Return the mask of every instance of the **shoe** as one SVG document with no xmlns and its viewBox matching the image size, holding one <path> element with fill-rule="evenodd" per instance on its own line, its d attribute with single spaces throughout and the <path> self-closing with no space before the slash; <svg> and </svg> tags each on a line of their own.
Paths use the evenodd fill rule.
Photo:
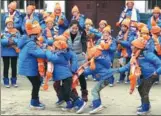
<svg viewBox="0 0 161 116">
<path fill-rule="evenodd" d="M 9 82 L 9 78 L 4 77 L 3 79 L 4 85 L 6 88 L 10 88 Z"/>
<path fill-rule="evenodd" d="M 88 100 L 88 90 L 81 90 L 82 92 L 82 98 L 86 103 Z"/>
<path fill-rule="evenodd" d="M 34 110 L 44 110 L 45 109 L 45 105 L 41 103 L 40 102 L 38 99 L 32 99 L 30 103 L 30 108 Z"/>
<path fill-rule="evenodd" d="M 72 101 L 69 101 L 65 103 L 67 104 L 65 108 L 62 108 L 63 112 L 64 111 L 72 110 L 73 106 L 73 105 Z"/>
<path fill-rule="evenodd" d="M 56 103 L 57 106 L 63 105 L 62 104 L 66 101 L 58 99 L 58 101 Z"/>
<path fill-rule="evenodd" d="M 109 84 L 109 87 L 113 87 L 113 84 Z"/>
<path fill-rule="evenodd" d="M 140 87 L 138 86 L 140 85 L 136 85 L 136 88 Z"/>
<path fill-rule="evenodd" d="M 129 84 L 131 82 L 129 81 L 125 81 L 125 84 Z"/>
<path fill-rule="evenodd" d="M 78 114 L 82 113 L 86 105 L 86 102 L 80 98 L 79 98 L 74 102 L 74 106 L 76 110 L 77 115 Z"/>
<path fill-rule="evenodd" d="M 93 81 L 96 81 L 95 77 L 94 79 L 93 77 Z"/>
<path fill-rule="evenodd" d="M 92 111 L 88 112 L 91 114 L 94 114 L 99 112 L 99 111 L 103 110 L 103 106 L 101 104 L 101 100 L 99 99 L 95 100 L 93 102 L 93 107 Z"/>
<path fill-rule="evenodd" d="M 18 87 L 17 82 L 17 78 L 13 77 L 12 76 L 11 81 L 12 86 L 17 87 Z"/>
<path fill-rule="evenodd" d="M 123 80 L 118 80 L 117 83 L 123 83 Z"/>
<path fill-rule="evenodd" d="M 159 84 L 159 81 L 156 81 L 155 84 Z"/>
<path fill-rule="evenodd" d="M 142 104 L 142 105 L 141 109 L 137 111 L 137 115 L 146 115 L 149 111 L 150 105 L 148 104 Z"/>
</svg>

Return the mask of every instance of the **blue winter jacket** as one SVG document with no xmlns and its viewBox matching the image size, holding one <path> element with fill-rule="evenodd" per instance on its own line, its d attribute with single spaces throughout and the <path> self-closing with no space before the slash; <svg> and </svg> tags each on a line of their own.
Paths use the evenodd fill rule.
<svg viewBox="0 0 161 116">
<path fill-rule="evenodd" d="M 72 75 L 76 72 L 78 68 L 78 64 L 76 63 L 78 63 L 76 54 L 70 50 L 68 48 L 67 50 L 63 50 L 52 52 L 48 50 L 46 52 L 46 56 L 48 61 L 52 62 L 54 65 L 53 80 L 55 81 L 62 80 L 67 78 L 72 77 Z"/>
<path fill-rule="evenodd" d="M 47 30 L 45 28 L 42 33 L 43 38 L 44 36 L 45 42 L 46 44 L 50 46 L 52 46 L 52 45 L 54 41 L 53 39 L 55 38 L 51 39 L 48 39 L 47 34 L 46 36 Z M 54 37 L 54 29 L 53 28 L 51 29 L 52 37 Z"/>
<path fill-rule="evenodd" d="M 26 34 L 25 23 L 26 25 L 26 19 L 27 15 L 26 15 L 23 20 L 22 25 L 21 23 L 21 27 L 23 34 Z M 39 15 L 35 13 L 33 13 L 33 19 L 31 20 L 32 22 L 36 21 L 40 23 Z"/>
<path fill-rule="evenodd" d="M 44 29 L 46 28 L 46 22 L 43 20 L 41 20 L 40 23 L 41 28 Z"/>
<path fill-rule="evenodd" d="M 80 13 L 79 21 L 78 21 L 81 28 L 84 29 L 85 27 L 85 19 L 86 19 L 85 15 L 81 14 Z M 71 20 L 75 20 L 75 19 L 74 15 Z"/>
<path fill-rule="evenodd" d="M 66 14 L 62 12 L 61 17 L 63 19 L 64 23 L 63 24 L 58 26 L 59 30 L 58 31 L 58 35 L 59 35 L 63 34 L 66 29 L 68 28 L 69 24 L 69 23 L 65 15 Z M 58 23 L 59 17 L 57 16 L 54 21 L 54 23 Z"/>
<path fill-rule="evenodd" d="M 2 58 L 4 56 L 17 56 L 18 55 L 15 50 L 15 49 L 9 46 L 9 39 L 12 39 L 14 41 L 14 45 L 17 45 L 18 41 L 19 38 L 20 40 L 20 33 L 18 32 L 15 34 L 14 35 L 5 30 L 3 34 L 2 32 L 1 45 L 1 54 Z"/>
<path fill-rule="evenodd" d="M 154 46 L 154 52 L 161 60 L 161 55 L 158 55 L 157 51 L 155 49 L 155 44 Z M 161 46 L 161 36 L 159 36 L 158 41 L 159 39 L 159 43 Z M 154 40 L 152 38 L 152 40 L 154 44 Z"/>
<path fill-rule="evenodd" d="M 89 33 L 93 33 L 95 36 L 96 41 L 97 41 L 101 38 L 102 34 L 102 33 L 98 31 L 98 30 L 93 27 L 92 26 L 89 30 Z"/>
<path fill-rule="evenodd" d="M 16 14 L 15 12 L 14 19 L 14 27 L 18 30 L 20 31 L 21 29 L 22 22 L 23 18 L 21 13 L 19 11 L 15 10 Z M 4 17 L 4 21 L 5 21 L 8 16 L 9 18 L 9 12 L 5 13 Z M 6 22 L 4 22 L 4 23 L 5 23 Z"/>
<path fill-rule="evenodd" d="M 151 30 L 152 27 L 151 22 L 151 18 L 154 16 L 151 16 L 148 20 L 147 25 L 149 30 Z M 161 16 L 160 14 L 159 21 L 157 23 L 158 26 L 161 27 Z"/>
<path fill-rule="evenodd" d="M 85 69 L 84 73 L 82 73 L 86 76 L 91 75 L 95 75 L 95 77 L 97 81 L 109 79 L 113 74 L 113 70 L 111 68 L 111 61 L 109 56 L 102 55 L 98 57 L 95 59 L 96 70 L 95 68 L 95 70 L 91 70 L 89 67 Z"/>
<path fill-rule="evenodd" d="M 143 54 L 143 56 L 138 58 L 139 66 L 141 67 L 141 71 L 143 78 L 147 79 L 151 77 L 155 71 L 156 72 L 158 76 L 159 75 L 161 74 L 161 61 L 154 53 L 146 51 L 144 51 Z M 124 66 L 120 68 L 119 67 L 119 72 L 121 73 L 127 71 L 131 70 L 130 69 L 130 62 Z"/>
<path fill-rule="evenodd" d="M 38 48 L 35 41 L 35 37 L 33 36 L 30 37 L 26 35 L 23 35 L 19 42 L 18 41 L 18 46 L 20 49 L 19 57 L 18 62 L 18 72 L 20 75 L 29 76 L 38 76 L 39 72 L 38 74 L 38 65 L 37 58 L 46 58 L 45 52 L 42 49 Z"/>
</svg>

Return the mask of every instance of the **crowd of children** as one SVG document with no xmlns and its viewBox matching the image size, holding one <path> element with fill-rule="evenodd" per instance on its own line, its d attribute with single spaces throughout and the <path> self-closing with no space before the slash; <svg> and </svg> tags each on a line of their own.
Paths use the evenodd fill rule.
<svg viewBox="0 0 161 116">
<path fill-rule="evenodd" d="M 4 15 L 6 27 L 4 31 L 1 35 L 1 55 L 3 59 L 3 64 L 4 68 L 3 75 L 3 80 L 5 87 L 9 88 L 10 87 L 8 71 L 9 71 L 10 60 L 11 58 L 11 66 L 12 70 L 11 83 L 14 87 L 17 87 L 17 60 L 18 62 L 18 74 L 26 76 L 32 85 L 32 92 L 30 104 L 30 108 L 35 109 L 45 109 L 45 105 L 40 102 L 39 93 L 41 84 L 44 90 L 48 89 L 48 82 L 51 78 L 54 81 L 53 86 L 58 99 L 55 105 L 60 105 L 64 102 L 66 102 L 66 107 L 61 110 L 70 110 L 74 108 L 77 113 L 81 113 L 85 110 L 86 102 L 88 102 L 88 94 L 87 81 L 88 75 L 92 75 L 93 79 L 96 80 L 95 85 L 92 89 L 91 93 L 93 98 L 91 104 L 92 110 L 88 113 L 97 113 L 103 109 L 100 91 L 108 85 L 113 87 L 114 81 L 114 74 L 119 72 L 120 76 L 118 83 L 122 82 L 126 79 L 125 83 L 130 83 L 130 89 L 129 93 L 132 94 L 137 84 L 138 86 L 138 91 L 141 98 L 141 104 L 137 109 L 137 114 L 144 114 L 148 113 L 151 107 L 149 99 L 149 93 L 153 84 L 159 82 L 159 76 L 161 72 L 161 10 L 159 7 L 155 7 L 147 24 L 140 22 L 139 11 L 134 8 L 134 1 L 126 1 L 126 6 L 120 16 L 120 18 L 116 25 L 120 30 L 116 38 L 112 36 L 112 27 L 104 20 L 100 21 L 98 30 L 96 29 L 91 19 L 87 18 L 81 13 L 76 5 L 72 8 L 72 19 L 69 21 L 61 10 L 60 4 L 56 3 L 53 13 L 48 13 L 44 11 L 40 13 L 35 13 L 35 5 L 31 4 L 27 6 L 26 16 L 22 18 L 21 13 L 16 10 L 17 4 L 14 0 L 8 6 L 8 12 Z M 120 68 L 113 68 L 113 63 L 116 55 L 120 64 Z M 81 96 L 79 96 L 76 86 L 80 83 L 81 92 Z M 125 72 L 128 72 L 127 76 Z"/>
</svg>

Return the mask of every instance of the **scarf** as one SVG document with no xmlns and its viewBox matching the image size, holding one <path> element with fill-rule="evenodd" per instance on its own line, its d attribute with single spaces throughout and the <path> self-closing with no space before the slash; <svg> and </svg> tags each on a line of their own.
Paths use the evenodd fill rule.
<svg viewBox="0 0 161 116">
<path fill-rule="evenodd" d="M 10 14 L 9 12 L 9 18 L 10 16 L 13 20 L 16 13 L 16 9 L 13 13 L 14 14 Z"/>
<path fill-rule="evenodd" d="M 157 26 L 157 22 L 159 21 L 159 16 L 156 20 L 154 17 L 151 17 L 151 26 Z"/>
</svg>

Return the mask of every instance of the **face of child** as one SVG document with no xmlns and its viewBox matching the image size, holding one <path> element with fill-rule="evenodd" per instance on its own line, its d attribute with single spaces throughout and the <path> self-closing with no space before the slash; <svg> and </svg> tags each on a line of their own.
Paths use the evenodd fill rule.
<svg viewBox="0 0 161 116">
<path fill-rule="evenodd" d="M 15 11 L 13 9 L 9 8 L 8 9 L 9 13 L 13 13 Z"/>
<path fill-rule="evenodd" d="M 58 14 L 62 11 L 60 9 L 56 9 L 55 12 L 56 13 Z"/>
<path fill-rule="evenodd" d="M 122 25 L 121 28 L 122 31 L 125 32 L 126 32 L 128 28 L 124 25 Z"/>
<path fill-rule="evenodd" d="M 73 16 L 75 16 L 75 18 L 78 14 L 79 13 L 75 11 L 74 13 L 73 11 Z"/>
<path fill-rule="evenodd" d="M 92 26 L 90 24 L 86 24 L 85 27 L 87 29 L 88 29 Z"/>
<path fill-rule="evenodd" d="M 106 40 L 109 38 L 110 34 L 110 33 L 105 31 L 104 33 L 103 31 L 103 39 L 107 39 Z"/>
<path fill-rule="evenodd" d="M 140 36 L 144 38 L 147 38 L 149 35 L 150 34 L 144 33 L 140 33 Z"/>
<path fill-rule="evenodd" d="M 133 8 L 133 4 L 134 3 L 130 2 L 127 4 L 128 9 L 132 9 Z"/>
<path fill-rule="evenodd" d="M 32 14 L 33 10 L 32 9 L 28 9 L 27 7 L 27 14 L 30 15 Z"/>
<path fill-rule="evenodd" d="M 47 26 L 49 29 L 53 28 L 53 22 L 49 22 L 48 21 Z"/>
<path fill-rule="evenodd" d="M 99 24 L 99 26 L 101 29 L 105 28 L 105 24 Z"/>
<path fill-rule="evenodd" d="M 156 18 L 158 18 L 160 14 L 158 13 L 153 13 L 153 16 Z"/>
<path fill-rule="evenodd" d="M 7 24 L 7 28 L 10 29 L 14 28 L 13 27 L 13 22 L 8 22 Z"/>
<path fill-rule="evenodd" d="M 78 25 L 76 24 L 72 25 L 70 28 L 70 32 L 73 34 L 77 34 L 77 33 L 79 29 Z"/>
</svg>

